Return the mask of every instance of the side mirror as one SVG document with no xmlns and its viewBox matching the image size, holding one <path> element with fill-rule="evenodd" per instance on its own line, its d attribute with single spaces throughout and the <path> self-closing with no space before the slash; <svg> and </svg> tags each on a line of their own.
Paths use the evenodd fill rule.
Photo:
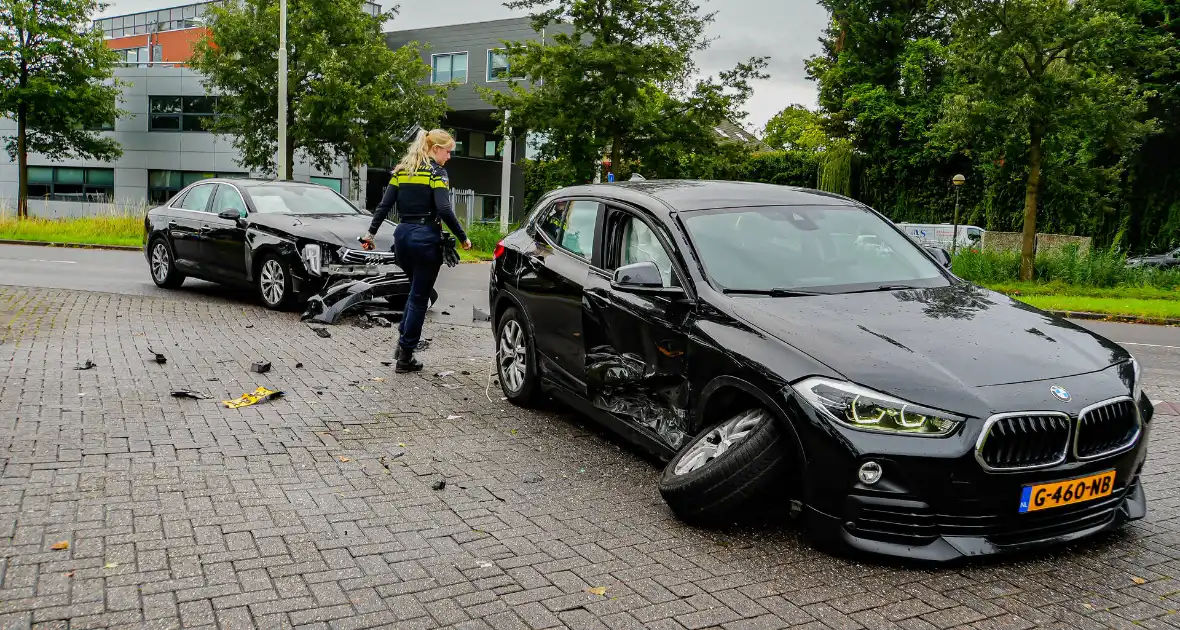
<svg viewBox="0 0 1180 630">
<path fill-rule="evenodd" d="M 219 218 L 227 220 L 237 221 L 246 217 L 246 213 L 238 210 L 231 209 L 227 209 L 222 211 L 218 214 Z"/>
<path fill-rule="evenodd" d="M 950 269 L 952 261 L 951 257 L 947 250 L 942 247 L 931 245 L 924 246 L 939 263 L 946 268 Z"/>
<path fill-rule="evenodd" d="M 611 287 L 621 291 L 640 294 L 654 294 L 672 296 L 685 294 L 681 287 L 664 287 L 663 278 L 658 267 L 653 262 L 647 261 L 621 267 L 615 270 Z"/>
</svg>

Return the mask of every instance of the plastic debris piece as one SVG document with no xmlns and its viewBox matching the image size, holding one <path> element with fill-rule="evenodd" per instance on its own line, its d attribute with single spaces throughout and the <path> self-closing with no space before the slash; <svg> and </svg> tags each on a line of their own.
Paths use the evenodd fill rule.
<svg viewBox="0 0 1180 630">
<path fill-rule="evenodd" d="M 451 313 L 448 311 L 445 310 L 440 313 L 443 315 L 449 316 Z"/>
<path fill-rule="evenodd" d="M 222 401 L 227 408 L 234 409 L 253 405 L 260 402 L 269 400 L 283 396 L 284 392 L 269 390 L 263 387 L 259 387 L 253 392 L 243 394 L 240 398 L 233 400 Z"/>
<path fill-rule="evenodd" d="M 592 587 L 586 589 L 586 592 L 595 595 L 601 596 L 605 596 L 607 588 L 602 586 Z"/>
<path fill-rule="evenodd" d="M 1139 577 L 1132 577 L 1132 580 L 1135 584 L 1140 585 L 1144 584 L 1148 581 L 1146 579 Z"/>
<path fill-rule="evenodd" d="M 446 485 L 446 479 L 440 479 L 432 482 L 432 490 L 438 491 L 444 489 Z"/>
<path fill-rule="evenodd" d="M 80 371 L 89 370 L 97 366 L 93 361 L 89 360 L 87 360 L 78 364 L 74 369 Z"/>
<path fill-rule="evenodd" d="M 351 458 L 350 458 L 346 456 L 339 456 L 339 461 L 343 463 L 351 462 Z"/>
<path fill-rule="evenodd" d="M 154 356 L 153 360 L 158 364 L 166 364 L 167 358 L 161 353 L 155 352 L 150 346 L 147 351 Z"/>
<path fill-rule="evenodd" d="M 295 366 L 296 369 L 301 369 L 304 367 L 303 363 L 299 362 L 297 362 Z"/>
<path fill-rule="evenodd" d="M 536 473 L 527 473 L 522 477 L 522 481 L 527 484 L 536 483 L 543 481 L 543 477 Z"/>
<path fill-rule="evenodd" d="M 271 363 L 268 361 L 255 361 L 251 366 L 250 371 L 254 373 L 258 373 L 260 374 L 268 372 L 271 368 Z"/>
<path fill-rule="evenodd" d="M 325 328 L 313 327 L 309 326 L 309 328 L 315 332 L 319 337 L 324 338 L 329 338 L 333 335 Z"/>
<path fill-rule="evenodd" d="M 486 312 L 473 306 L 473 321 L 482 322 L 491 322 L 491 316 Z"/>
<path fill-rule="evenodd" d="M 442 371 L 435 374 L 436 377 L 440 378 L 444 378 L 446 377 L 454 374 L 454 370 L 445 370 L 447 371 Z"/>
<path fill-rule="evenodd" d="M 400 442 L 396 445 L 400 448 L 406 448 L 406 444 L 404 443 L 400 443 Z"/>
<path fill-rule="evenodd" d="M 189 390 L 178 390 L 171 392 L 172 397 L 181 398 L 186 398 L 198 400 L 210 399 L 210 396 L 202 393 Z"/>
<path fill-rule="evenodd" d="M 471 373 L 471 372 L 467 370 L 463 370 L 459 373 L 462 375 L 470 375 Z"/>
<path fill-rule="evenodd" d="M 447 420 L 451 420 L 460 419 L 464 416 L 458 415 L 450 415 L 446 417 Z"/>
<path fill-rule="evenodd" d="M 116 562 L 112 562 L 105 564 L 103 568 L 106 569 L 113 569 L 118 567 L 120 563 Z"/>
<path fill-rule="evenodd" d="M 251 329 L 254 328 L 254 325 L 252 324 L 249 324 L 245 325 L 246 330 L 247 329 Z"/>
<path fill-rule="evenodd" d="M 61 541 L 51 545 L 50 548 L 52 550 L 69 550 L 69 541 Z"/>
</svg>

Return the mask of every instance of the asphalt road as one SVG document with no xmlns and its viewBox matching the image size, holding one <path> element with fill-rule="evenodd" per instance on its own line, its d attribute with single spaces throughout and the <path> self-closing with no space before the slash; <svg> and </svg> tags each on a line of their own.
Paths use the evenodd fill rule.
<svg viewBox="0 0 1180 630">
<path fill-rule="evenodd" d="M 138 252 L 9 245 L 0 245 L 0 284 L 7 285 L 93 291 L 130 295 L 175 295 L 176 292 L 159 289 L 152 283 L 144 256 Z M 1121 344 L 1140 360 L 1149 384 L 1160 390 L 1159 399 L 1180 400 L 1180 328 L 1172 327 L 1077 320 L 1080 324 Z M 472 325 L 472 308 L 487 310 L 487 294 L 488 264 L 462 264 L 454 268 L 444 268 L 437 284 L 441 300 L 430 315 L 433 322 L 456 325 Z M 219 296 L 231 300 L 252 300 L 250 293 L 189 279 L 180 290 L 207 296 Z"/>
</svg>

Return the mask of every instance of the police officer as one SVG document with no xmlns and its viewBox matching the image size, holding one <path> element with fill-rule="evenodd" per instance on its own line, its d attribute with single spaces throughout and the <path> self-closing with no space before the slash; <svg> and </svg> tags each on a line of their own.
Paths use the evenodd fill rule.
<svg viewBox="0 0 1180 630">
<path fill-rule="evenodd" d="M 396 203 L 398 210 L 398 219 L 394 237 L 394 250 L 398 264 L 410 279 L 410 292 L 399 328 L 400 336 L 395 356 L 395 372 L 400 373 L 420 371 L 424 365 L 412 356 L 419 343 L 429 298 L 443 262 L 441 219 L 467 250 L 473 247 L 451 207 L 448 175 L 443 166 L 449 159 L 455 146 L 455 140 L 444 130 L 419 131 L 407 153 L 395 168 L 390 182 L 376 211 L 367 234 L 360 239 L 371 250 L 374 236 Z"/>
</svg>

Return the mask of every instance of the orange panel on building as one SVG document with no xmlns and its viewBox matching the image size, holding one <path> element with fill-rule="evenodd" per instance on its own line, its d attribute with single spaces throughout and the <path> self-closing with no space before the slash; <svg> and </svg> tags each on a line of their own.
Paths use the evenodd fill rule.
<svg viewBox="0 0 1180 630">
<path fill-rule="evenodd" d="M 204 37 L 208 30 L 204 28 L 191 28 L 182 30 L 166 31 L 150 35 L 138 35 L 107 40 L 108 47 L 115 50 L 147 46 L 151 36 L 153 45 L 159 45 L 161 58 L 152 61 L 168 63 L 185 63 L 191 58 L 193 51 L 193 46 Z"/>
</svg>

